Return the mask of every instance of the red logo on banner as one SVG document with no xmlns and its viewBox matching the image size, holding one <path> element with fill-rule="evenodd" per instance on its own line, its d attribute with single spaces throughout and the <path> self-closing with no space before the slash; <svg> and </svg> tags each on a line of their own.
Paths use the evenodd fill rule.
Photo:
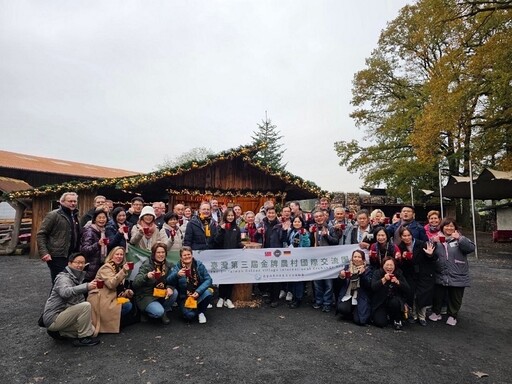
<svg viewBox="0 0 512 384">
<path fill-rule="evenodd" d="M 272 252 L 268 251 L 266 251 L 265 254 L 265 256 L 272 256 Z"/>
</svg>

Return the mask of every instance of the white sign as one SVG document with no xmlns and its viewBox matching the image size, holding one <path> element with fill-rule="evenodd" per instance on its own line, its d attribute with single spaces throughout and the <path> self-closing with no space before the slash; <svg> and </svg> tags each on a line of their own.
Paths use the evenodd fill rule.
<svg viewBox="0 0 512 384">
<path fill-rule="evenodd" d="M 359 245 L 340 245 L 305 248 L 278 248 L 244 249 L 214 250 L 194 251 L 194 257 L 204 263 L 215 284 L 259 283 L 304 281 L 328 279 L 337 277 L 339 273 L 348 263 L 354 250 L 359 249 Z"/>
</svg>

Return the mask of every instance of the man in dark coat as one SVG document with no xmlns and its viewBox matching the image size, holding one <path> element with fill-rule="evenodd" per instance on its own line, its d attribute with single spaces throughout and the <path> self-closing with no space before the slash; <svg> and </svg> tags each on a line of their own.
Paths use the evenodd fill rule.
<svg viewBox="0 0 512 384">
<path fill-rule="evenodd" d="M 211 218 L 211 208 L 209 202 L 202 202 L 199 209 L 199 214 L 191 218 L 191 219 L 187 225 L 183 242 L 183 246 L 188 246 L 195 250 L 202 250 L 215 248 L 214 243 L 217 232 L 217 223 Z"/>
<path fill-rule="evenodd" d="M 55 280 L 56 276 L 65 269 L 68 263 L 68 256 L 72 253 L 78 251 L 80 240 L 80 230 L 78 216 L 77 203 L 78 195 L 74 192 L 65 192 L 60 199 L 60 208 L 49 212 L 44 219 L 37 233 L 37 245 L 40 258 L 47 263 L 51 273 L 52 285 Z"/>
</svg>

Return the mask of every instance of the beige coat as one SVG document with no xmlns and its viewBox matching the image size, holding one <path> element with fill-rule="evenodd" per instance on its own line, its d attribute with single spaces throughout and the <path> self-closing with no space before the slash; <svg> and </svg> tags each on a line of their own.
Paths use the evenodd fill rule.
<svg viewBox="0 0 512 384">
<path fill-rule="evenodd" d="M 96 279 L 104 280 L 104 287 L 100 289 L 96 289 L 89 292 L 87 301 L 91 303 L 92 309 L 92 323 L 95 328 L 95 336 L 99 333 L 119 333 L 120 329 L 121 313 L 121 304 L 117 303 L 117 287 L 124 282 L 127 275 L 123 268 L 116 275 L 114 268 L 109 264 L 105 264 L 97 271 Z"/>
<path fill-rule="evenodd" d="M 159 237 L 159 233 L 158 228 L 154 231 L 151 238 L 147 239 L 139 229 L 134 224 L 131 231 L 131 236 L 130 243 L 135 246 L 144 250 L 151 251 L 151 247 L 158 242 Z"/>
</svg>

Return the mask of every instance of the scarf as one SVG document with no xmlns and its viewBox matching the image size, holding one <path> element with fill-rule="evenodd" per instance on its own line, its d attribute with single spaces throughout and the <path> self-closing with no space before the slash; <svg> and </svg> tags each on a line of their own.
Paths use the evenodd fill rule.
<svg viewBox="0 0 512 384">
<path fill-rule="evenodd" d="M 249 238 L 251 242 L 256 242 L 256 237 L 257 229 L 254 223 L 250 224 L 246 224 L 245 229 Z"/>
<path fill-rule="evenodd" d="M 351 296 L 353 300 L 353 304 L 357 304 L 358 289 L 360 288 L 360 275 L 356 265 L 354 265 L 352 261 L 350 261 L 348 271 L 352 272 L 351 273 L 351 278 L 350 278 L 346 293 L 346 296 Z"/>
<path fill-rule="evenodd" d="M 166 288 L 165 283 L 166 278 L 165 276 L 167 272 L 167 268 L 166 261 L 159 262 L 154 259 L 152 259 L 154 267 L 154 270 L 161 273 L 160 277 L 156 282 L 155 288 L 164 289 Z"/>
<path fill-rule="evenodd" d="M 190 274 L 185 275 L 186 279 L 186 283 L 187 295 L 188 296 L 192 295 L 195 292 L 199 285 L 199 277 L 196 264 L 194 261 L 191 263 L 190 270 Z"/>
<path fill-rule="evenodd" d="M 208 238 L 211 236 L 210 223 L 212 219 L 211 217 L 205 217 L 202 215 L 200 215 L 199 218 L 203 226 L 205 233 L 206 238 Z"/>
<path fill-rule="evenodd" d="M 101 239 L 100 252 L 101 262 L 103 263 L 106 257 L 107 253 L 107 245 L 103 242 L 105 241 L 102 240 L 106 238 L 105 233 L 105 227 L 99 227 L 95 224 L 91 224 L 91 227 L 96 231 L 100 233 L 100 241 Z"/>
</svg>

